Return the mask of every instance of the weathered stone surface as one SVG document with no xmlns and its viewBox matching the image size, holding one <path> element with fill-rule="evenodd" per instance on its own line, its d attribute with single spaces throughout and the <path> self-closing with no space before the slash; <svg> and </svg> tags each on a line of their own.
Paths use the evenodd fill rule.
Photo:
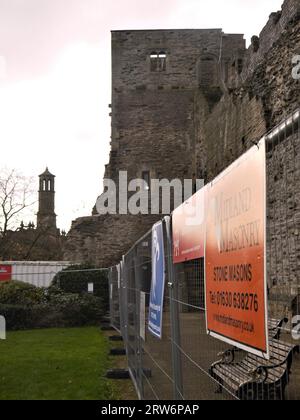
<svg viewBox="0 0 300 420">
<path fill-rule="evenodd" d="M 141 177 L 143 171 L 149 171 L 152 178 L 204 178 L 208 182 L 245 151 L 263 135 L 299 106 L 300 83 L 292 78 L 292 56 L 300 52 L 299 0 L 286 0 L 280 13 L 272 14 L 268 23 L 251 47 L 246 51 L 242 35 L 224 35 L 221 30 L 118 31 L 112 33 L 112 82 L 112 137 L 110 161 L 106 168 L 106 177 L 116 180 L 120 170 L 127 170 L 130 178 Z M 142 236 L 161 215 L 155 216 L 93 216 L 75 221 L 69 234 L 65 254 L 65 259 L 78 261 L 91 260 L 101 266 L 107 266 L 117 262 L 136 240 Z M 290 265 L 290 274 L 278 267 L 279 262 L 271 267 L 270 281 L 294 281 L 299 265 L 299 251 L 296 238 L 292 232 L 292 219 L 295 231 L 299 231 L 299 179 L 298 148 L 292 150 L 283 143 L 270 159 L 269 174 L 271 180 L 279 159 L 286 159 L 288 163 L 283 171 L 287 180 L 292 178 L 291 169 L 295 163 L 293 181 L 283 194 L 283 183 L 276 203 L 272 201 L 278 186 L 270 181 L 269 188 L 270 218 L 280 202 L 289 203 L 287 223 L 282 209 L 281 219 L 278 212 L 268 252 L 273 255 L 276 246 L 278 260 Z M 166 54 L 165 71 L 151 72 L 151 56 L 154 52 Z M 278 254 L 279 225 L 286 245 L 290 244 L 291 252 Z M 291 197 L 293 187 L 297 194 L 293 205 Z"/>
<path fill-rule="evenodd" d="M 266 62 L 266 56 L 273 47 L 275 43 L 277 43 L 294 24 L 300 17 L 300 2 L 297 0 L 285 0 L 282 7 L 282 10 L 271 14 L 267 23 L 261 32 L 259 38 L 259 47 L 256 52 L 252 44 L 245 55 L 243 70 L 241 76 L 243 82 L 245 82 L 256 70 L 259 64 Z"/>
<path fill-rule="evenodd" d="M 129 180 L 142 177 L 143 172 L 149 172 L 151 178 L 164 179 L 194 179 L 197 172 L 196 148 L 197 130 L 195 114 L 199 87 L 203 92 L 203 102 L 208 110 L 222 97 L 222 82 L 218 64 L 221 42 L 225 36 L 220 29 L 207 30 L 119 31 L 112 33 L 112 135 L 110 161 L 106 168 L 105 176 L 118 182 L 119 171 L 127 171 Z M 119 261 L 121 257 L 161 216 L 117 216 L 111 215 L 94 217 L 80 219 L 74 222 L 68 237 L 65 257 L 76 261 L 91 260 L 102 266 L 106 266 Z M 226 64 L 235 50 L 245 48 L 245 42 L 242 35 L 227 35 L 222 52 L 222 63 Z M 151 71 L 151 56 L 153 52 L 166 54 L 165 71 Z"/>
</svg>

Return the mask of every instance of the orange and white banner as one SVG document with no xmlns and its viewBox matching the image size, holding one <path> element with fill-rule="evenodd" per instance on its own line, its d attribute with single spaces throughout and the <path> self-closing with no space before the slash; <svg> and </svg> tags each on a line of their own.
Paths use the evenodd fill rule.
<svg viewBox="0 0 300 420">
<path fill-rule="evenodd" d="M 208 210 L 206 222 L 206 247 L 205 256 L 207 329 L 209 334 L 228 343 L 260 356 L 269 357 L 268 340 L 267 292 L 266 271 L 266 163 L 265 140 L 263 139 L 223 172 L 210 184 L 208 192 Z"/>
</svg>

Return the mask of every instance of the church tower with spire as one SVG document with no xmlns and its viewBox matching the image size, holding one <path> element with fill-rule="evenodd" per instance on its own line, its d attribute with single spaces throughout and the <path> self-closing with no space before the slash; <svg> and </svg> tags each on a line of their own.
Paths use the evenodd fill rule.
<svg viewBox="0 0 300 420">
<path fill-rule="evenodd" d="M 47 167 L 44 173 L 39 176 L 39 209 L 37 215 L 37 229 L 46 229 L 50 231 L 57 232 L 56 220 L 55 207 L 55 175 L 51 174 Z"/>
</svg>

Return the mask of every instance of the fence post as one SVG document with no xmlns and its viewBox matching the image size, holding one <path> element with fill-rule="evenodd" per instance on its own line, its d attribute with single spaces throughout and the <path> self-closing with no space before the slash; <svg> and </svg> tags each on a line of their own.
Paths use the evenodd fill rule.
<svg viewBox="0 0 300 420">
<path fill-rule="evenodd" d="M 143 382 L 143 368 L 142 353 L 143 355 L 142 339 L 140 333 L 140 325 L 141 321 L 140 316 L 141 287 L 141 259 L 138 255 L 138 248 L 135 249 L 134 261 L 135 277 L 136 299 L 136 324 L 137 346 L 137 370 L 138 370 L 137 374 L 139 394 L 139 398 L 143 400 L 144 399 Z"/>
<path fill-rule="evenodd" d="M 122 334 L 125 345 L 126 351 L 128 357 L 128 265 L 127 265 L 125 256 L 123 256 L 122 265 L 122 284 L 121 301 L 123 320 L 123 329 Z"/>
<path fill-rule="evenodd" d="M 120 287 L 118 291 L 119 293 L 119 304 L 120 324 L 120 329 L 123 339 L 125 339 L 124 326 L 124 319 L 123 300 L 123 285 L 124 279 L 123 281 L 124 271 L 124 267 L 123 258 L 121 262 L 120 260 Z M 125 349 L 126 348 L 126 344 L 124 341 L 125 345 Z"/>
<path fill-rule="evenodd" d="M 110 267 L 108 271 L 108 288 L 109 298 L 110 316 L 110 325 L 113 326 L 114 314 L 113 302 L 112 295 L 112 291 L 111 293 L 113 281 L 112 280 L 113 277 L 112 274 L 113 267 Z"/>
<path fill-rule="evenodd" d="M 178 285 L 176 281 L 172 255 L 173 250 L 172 243 L 171 220 L 171 216 L 167 216 L 164 219 L 166 228 L 167 242 L 168 266 L 167 264 L 169 294 L 170 298 L 171 331 L 172 343 L 172 364 L 174 379 L 174 387 L 173 391 L 175 400 L 182 400 L 183 398 L 182 366 L 181 361 L 181 353 L 179 349 L 180 345 L 180 324 L 179 319 L 178 296 Z"/>
<path fill-rule="evenodd" d="M 61 289 L 61 272 L 60 270 L 57 274 L 58 278 L 57 279 L 58 288 Z"/>
</svg>

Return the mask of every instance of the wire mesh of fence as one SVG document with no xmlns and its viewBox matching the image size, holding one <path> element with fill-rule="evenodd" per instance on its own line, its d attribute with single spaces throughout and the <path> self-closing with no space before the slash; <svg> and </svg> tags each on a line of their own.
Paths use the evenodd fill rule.
<svg viewBox="0 0 300 420">
<path fill-rule="evenodd" d="M 8 262 L 0 262 L 0 281 L 8 281 L 10 280 L 19 281 L 30 284 L 37 287 L 49 287 L 52 281 L 56 274 L 70 266 L 70 262 L 29 262 L 25 261 L 17 262 L 12 261 Z"/>
<path fill-rule="evenodd" d="M 18 270 L 6 270 L 6 278 L 0 282 L 0 316 L 4 316 L 7 322 L 7 330 L 13 330 L 43 328 L 75 327 L 99 325 L 109 311 L 108 274 L 108 269 L 88 269 L 81 266 L 72 266 L 65 264 L 43 263 L 43 265 L 31 264 L 18 265 Z"/>
</svg>

